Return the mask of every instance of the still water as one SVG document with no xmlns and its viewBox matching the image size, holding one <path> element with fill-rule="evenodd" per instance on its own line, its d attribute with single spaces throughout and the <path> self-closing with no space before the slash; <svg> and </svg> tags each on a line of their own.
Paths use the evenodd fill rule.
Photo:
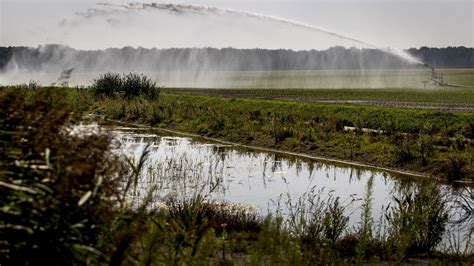
<svg viewBox="0 0 474 266">
<path fill-rule="evenodd" d="M 288 214 L 288 201 L 294 203 L 307 196 L 316 193 L 324 199 L 330 196 L 339 197 L 346 207 L 346 214 L 350 217 L 350 227 L 357 226 L 361 216 L 362 199 L 366 194 L 369 179 L 373 180 L 372 213 L 374 221 L 378 221 L 382 215 L 382 209 L 392 204 L 394 198 L 411 191 L 415 191 L 423 182 L 407 178 L 396 177 L 387 173 L 308 160 L 278 154 L 255 151 L 214 143 L 206 143 L 191 138 L 170 136 L 148 129 L 128 128 L 107 125 L 106 130 L 115 134 L 117 142 L 116 151 L 137 161 L 147 147 L 149 153 L 137 187 L 136 198 L 143 198 L 153 185 L 158 186 L 156 197 L 179 196 L 185 197 L 200 194 L 208 195 L 210 199 L 235 203 L 249 204 L 257 208 L 261 216 L 278 211 L 284 215 Z M 473 213 L 459 208 L 457 202 L 465 202 L 473 207 L 474 193 L 472 187 L 463 187 L 455 188 L 448 185 L 438 184 L 439 188 L 450 206 L 450 222 L 466 218 L 459 224 L 450 223 L 448 232 L 443 243 L 448 245 L 452 237 L 459 237 L 464 244 L 472 240 L 464 238 L 473 227 Z"/>
</svg>

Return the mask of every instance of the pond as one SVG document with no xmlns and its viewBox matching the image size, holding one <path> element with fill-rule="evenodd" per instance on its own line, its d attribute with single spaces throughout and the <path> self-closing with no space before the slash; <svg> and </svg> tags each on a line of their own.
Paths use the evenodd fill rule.
<svg viewBox="0 0 474 266">
<path fill-rule="evenodd" d="M 162 198 L 170 196 L 190 197 L 197 194 L 206 195 L 213 200 L 247 204 L 255 207 L 262 216 L 272 213 L 278 212 L 285 216 L 300 203 L 316 194 L 323 200 L 339 197 L 346 209 L 346 214 L 350 219 L 350 227 L 354 228 L 360 222 L 362 201 L 367 192 L 369 180 L 372 185 L 372 215 L 375 222 L 379 221 L 383 213 L 383 209 L 394 203 L 394 198 L 417 190 L 424 183 L 419 179 L 398 177 L 388 173 L 340 165 L 329 164 L 280 154 L 249 150 L 238 147 L 206 142 L 186 137 L 170 136 L 159 131 L 146 128 L 131 128 L 115 126 L 104 126 L 108 132 L 113 132 L 118 143 L 115 151 L 138 161 L 146 148 L 149 152 L 135 195 L 136 199 L 142 199 L 153 186 L 157 186 L 155 197 Z M 449 229 L 442 244 L 448 246 L 454 240 L 464 245 L 471 245 L 471 239 L 465 238 L 473 228 L 473 213 L 464 207 L 468 206 L 472 208 L 474 200 L 474 192 L 472 187 L 455 187 L 439 183 L 437 185 L 444 198 L 448 203 L 450 215 Z"/>
</svg>

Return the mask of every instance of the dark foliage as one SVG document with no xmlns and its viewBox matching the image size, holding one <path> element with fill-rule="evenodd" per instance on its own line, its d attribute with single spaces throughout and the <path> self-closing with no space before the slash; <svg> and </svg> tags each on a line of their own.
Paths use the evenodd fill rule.
<svg viewBox="0 0 474 266">
<path fill-rule="evenodd" d="M 427 63 L 436 67 L 453 67 L 457 68 L 466 67 L 474 67 L 474 48 L 460 47 L 433 48 L 424 46 L 418 49 L 412 48 L 407 50 L 410 54 L 414 56 Z"/>
<path fill-rule="evenodd" d="M 122 89 L 123 85 L 122 77 L 118 74 L 112 73 L 107 73 L 100 76 L 98 77 L 100 78 L 95 79 L 93 84 L 91 88 L 96 96 L 104 96 L 111 97 L 119 94 Z"/>
<path fill-rule="evenodd" d="M 1 211 L 0 234 L 0 264 L 8 265 L 13 262 L 20 264 L 71 264 L 99 254 L 96 248 L 99 234 L 104 230 L 117 199 L 113 200 L 117 183 L 112 174 L 118 167 L 108 149 L 110 141 L 107 135 L 82 136 L 69 133 L 68 124 L 74 119 L 64 103 L 53 102 L 52 99 L 62 99 L 60 92 L 47 90 L 39 92 L 30 98 L 25 90 L 0 90 L 0 125 L 2 129 L 0 133 L 0 199 Z"/>
<path fill-rule="evenodd" d="M 139 96 L 144 96 L 150 99 L 157 99 L 159 95 L 160 91 L 156 86 L 156 83 L 144 75 L 140 75 L 135 73 L 123 74 L 123 75 L 112 73 L 107 73 L 102 75 L 97 79 L 95 79 L 93 84 L 91 88 L 96 96 L 104 96 L 108 97 L 117 96 L 123 97 L 124 99 L 128 99 Z"/>
<path fill-rule="evenodd" d="M 140 75 L 135 73 L 130 73 L 123 76 L 122 79 L 123 83 L 122 86 L 125 99 L 126 98 L 130 98 L 142 95 L 146 96 L 147 98 L 154 99 L 158 98 L 159 94 L 159 90 L 156 87 L 156 83 L 144 75 Z"/>
</svg>

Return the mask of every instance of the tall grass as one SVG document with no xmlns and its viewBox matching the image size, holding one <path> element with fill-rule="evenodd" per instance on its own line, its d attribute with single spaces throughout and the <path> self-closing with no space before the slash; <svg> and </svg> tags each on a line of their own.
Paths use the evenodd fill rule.
<svg viewBox="0 0 474 266">
<path fill-rule="evenodd" d="M 98 240 L 115 206 L 122 201 L 116 188 L 121 179 L 114 174 L 123 170 L 109 151 L 110 140 L 107 135 L 91 135 L 87 137 L 79 137 L 69 133 L 71 123 L 79 118 L 77 114 L 73 115 L 63 102 L 56 102 L 63 97 L 59 91 L 42 90 L 31 96 L 25 90 L 0 90 L 0 102 L 2 107 L 0 117 L 1 130 L 0 135 L 1 147 L 0 176 L 2 215 L 0 230 L 2 262 L 22 262 L 26 264 L 47 263 L 57 264 L 74 263 L 102 257 L 103 253 L 98 248 Z"/>
<path fill-rule="evenodd" d="M 446 203 L 439 189 L 433 185 L 426 185 L 420 187 L 418 191 L 409 192 L 398 197 L 394 197 L 395 204 L 386 214 L 387 219 L 390 223 L 390 233 L 394 239 L 393 241 L 403 254 L 421 254 L 419 253 L 431 254 L 436 246 L 440 243 L 445 232 L 448 219 Z"/>
<path fill-rule="evenodd" d="M 386 208 L 381 219 L 385 221 L 387 234 L 376 234 L 371 208 L 373 180 L 368 181 L 359 227 L 354 231 L 348 228 L 348 214 L 353 198 L 349 196 L 345 199 L 328 196 L 315 188 L 299 199 L 285 201 L 289 213 L 263 217 L 249 206 L 214 201 L 209 197 L 220 188 L 222 177 L 217 174 L 205 179 L 200 173 L 198 165 L 184 158 L 153 165 L 149 157 L 150 146 L 139 157 L 126 159 L 113 152 L 111 136 L 99 133 L 77 134 L 72 125 L 82 120 L 81 108 L 87 109 L 87 96 L 71 104 L 75 109 L 66 109 L 66 103 L 71 103 L 69 95 L 56 89 L 38 89 L 31 91 L 20 89 L 1 89 L 0 94 L 0 122 L 1 126 L 0 137 L 0 200 L 1 204 L 0 233 L 0 264 L 108 264 L 113 265 L 130 264 L 149 265 L 172 264 L 222 264 L 234 262 L 238 264 L 318 264 L 381 261 L 393 262 L 431 255 L 435 261 L 450 262 L 449 255 L 436 249 L 448 223 L 447 204 L 440 190 L 430 184 L 396 196 L 395 204 Z M 460 255 L 455 258 L 467 263 L 472 262 L 472 251 L 457 249 Z M 460 205 L 468 214 L 473 207 L 469 203 Z M 184 108 L 177 103 L 177 109 Z"/>
</svg>

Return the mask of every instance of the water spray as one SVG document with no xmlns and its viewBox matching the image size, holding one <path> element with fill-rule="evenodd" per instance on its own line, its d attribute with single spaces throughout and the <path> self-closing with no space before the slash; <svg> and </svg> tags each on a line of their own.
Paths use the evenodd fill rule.
<svg viewBox="0 0 474 266">
<path fill-rule="evenodd" d="M 334 37 L 353 42 L 366 47 L 379 50 L 392 55 L 396 56 L 413 64 L 418 64 L 422 65 L 424 63 L 402 50 L 389 47 L 387 48 L 383 48 L 365 41 L 319 27 L 301 22 L 273 16 L 246 11 L 213 7 L 197 5 L 190 5 L 166 3 L 143 3 L 136 2 L 125 4 L 101 3 L 98 4 L 105 9 L 89 9 L 87 13 L 78 14 L 87 19 L 97 16 L 105 15 L 109 11 L 111 15 L 118 12 L 129 11 L 154 10 L 179 15 L 188 14 L 211 15 L 219 16 L 232 15 L 250 18 L 274 23 L 278 23 L 329 35 Z"/>
<path fill-rule="evenodd" d="M 69 68 L 71 69 L 66 69 L 61 72 L 59 77 L 58 77 L 57 81 L 51 84 L 51 86 L 56 86 L 56 85 L 64 87 L 66 87 L 69 85 L 69 81 L 71 77 L 72 73 L 74 69 L 75 68 Z"/>
<path fill-rule="evenodd" d="M 425 87 L 428 85 L 439 86 L 458 87 L 462 87 L 461 85 L 449 84 L 444 82 L 443 75 L 442 73 L 437 73 L 434 67 L 420 60 L 401 50 L 388 47 L 389 48 L 381 48 L 374 45 L 358 39 L 324 29 L 311 25 L 295 21 L 277 17 L 250 12 L 230 9 L 223 9 L 214 7 L 210 7 L 191 5 L 165 4 L 161 3 L 131 3 L 127 5 L 123 5 L 124 8 L 130 10 L 136 10 L 155 9 L 177 14 L 186 13 L 211 14 L 215 15 L 230 14 L 250 17 L 251 18 L 281 23 L 293 26 L 323 33 L 343 39 L 352 41 L 359 44 L 382 51 L 401 58 L 411 63 L 424 66 L 431 69 L 431 74 L 423 83 Z M 106 6 L 112 6 L 112 4 L 102 4 Z"/>
<path fill-rule="evenodd" d="M 176 17 L 191 16 L 189 15 L 208 17 L 241 18 L 251 20 L 256 20 L 269 23 L 273 26 L 289 26 L 296 28 L 307 30 L 317 33 L 321 33 L 355 43 L 364 47 L 378 50 L 403 60 L 413 66 L 426 67 L 431 70 L 431 75 L 423 83 L 426 87 L 427 85 L 442 86 L 457 86 L 459 85 L 448 84 L 444 82 L 442 74 L 436 72 L 434 67 L 419 60 L 405 51 L 392 48 L 385 48 L 348 36 L 315 26 L 287 19 L 245 11 L 193 5 L 170 4 L 158 3 L 140 3 L 135 2 L 127 4 L 99 3 L 96 7 L 88 9 L 86 12 L 76 13 L 77 16 L 73 19 L 64 19 L 59 25 L 60 27 L 76 27 L 82 25 L 89 25 L 93 24 L 91 20 L 98 18 L 105 18 L 108 27 L 112 27 L 117 26 L 112 22 L 118 23 L 122 16 L 126 17 L 131 14 L 140 16 L 145 13 L 154 14 L 155 11 L 171 15 Z M 65 69 L 55 84 L 68 83 L 73 69 Z M 66 63 L 60 71 L 71 66 L 71 63 Z M 69 28 L 65 28 L 63 32 L 76 32 Z M 76 69 L 81 69 L 81 67 L 76 65 Z M 65 56 L 60 53 L 59 57 Z M 162 19 L 159 15 L 157 19 Z M 118 26 L 117 29 L 122 29 Z"/>
</svg>

